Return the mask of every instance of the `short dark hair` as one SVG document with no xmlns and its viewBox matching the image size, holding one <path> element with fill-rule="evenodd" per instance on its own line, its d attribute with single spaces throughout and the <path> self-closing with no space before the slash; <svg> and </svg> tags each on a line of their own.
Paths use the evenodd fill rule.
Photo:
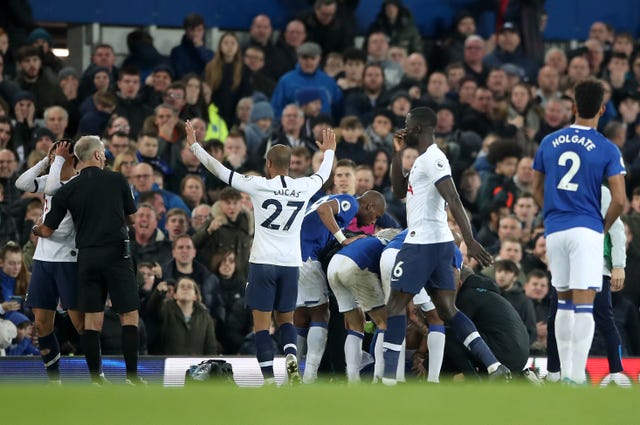
<svg viewBox="0 0 640 425">
<path fill-rule="evenodd" d="M 360 62 L 365 63 L 367 62 L 367 56 L 362 50 L 354 48 L 347 48 L 343 53 L 343 60 L 345 63 L 348 61 Z"/>
<path fill-rule="evenodd" d="M 355 172 L 357 166 L 356 164 L 353 160 L 346 158 L 344 158 L 337 161 L 335 166 L 334 169 L 338 167 L 348 167 L 352 168 Z"/>
<path fill-rule="evenodd" d="M 640 196 L 640 186 L 636 187 L 635 187 L 632 192 L 632 196 Z"/>
<path fill-rule="evenodd" d="M 411 117 L 411 120 L 415 120 L 421 125 L 425 127 L 435 127 L 437 123 L 437 116 L 435 112 L 431 108 L 425 107 L 418 107 L 411 109 L 409 113 Z"/>
<path fill-rule="evenodd" d="M 26 45 L 19 48 L 16 54 L 16 62 L 20 62 L 30 57 L 36 56 L 40 58 L 41 58 L 41 56 L 39 48 L 30 45 Z"/>
<path fill-rule="evenodd" d="M 517 276 L 519 274 L 519 270 L 517 264 L 510 260 L 497 260 L 494 265 L 494 269 L 496 272 L 499 271 L 505 271 L 510 272 Z"/>
<path fill-rule="evenodd" d="M 132 75 L 140 77 L 140 69 L 134 66 L 124 66 L 119 70 L 118 75 L 118 79 L 121 80 L 126 75 Z"/>
<path fill-rule="evenodd" d="M 581 118 L 590 119 L 595 117 L 601 109 L 604 95 L 604 87 L 600 81 L 592 78 L 579 82 L 575 87 L 574 94 L 577 113 Z"/>
<path fill-rule="evenodd" d="M 183 24 L 183 28 L 186 30 L 195 28 L 201 25 L 205 27 L 205 23 L 204 19 L 201 15 L 194 13 L 192 13 L 187 15 L 184 19 Z"/>
<path fill-rule="evenodd" d="M 152 202 L 153 202 L 156 195 L 156 194 L 160 194 L 160 193 L 154 190 L 148 190 L 150 191 L 145 191 L 140 193 L 138 198 L 139 206 L 140 207 L 144 204 L 146 204 L 150 206 L 152 206 Z"/>
<path fill-rule="evenodd" d="M 549 278 L 548 274 L 544 271 L 540 269 L 532 269 L 526 276 L 526 278 L 525 282 L 528 282 L 532 277 L 535 278 Z"/>
<path fill-rule="evenodd" d="M 148 32 L 143 29 L 135 29 L 127 34 L 126 41 L 129 52 L 131 52 L 138 46 L 144 45 L 148 45 L 153 46 L 153 38 Z"/>
<path fill-rule="evenodd" d="M 219 200 L 224 201 L 229 201 L 234 200 L 238 201 L 242 199 L 242 197 L 241 192 L 231 187 L 226 187 L 220 191 Z"/>
</svg>

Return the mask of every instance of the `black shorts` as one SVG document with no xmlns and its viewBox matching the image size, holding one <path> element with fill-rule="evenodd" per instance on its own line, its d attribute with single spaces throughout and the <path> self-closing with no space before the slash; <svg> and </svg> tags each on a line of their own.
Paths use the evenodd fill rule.
<svg viewBox="0 0 640 425">
<path fill-rule="evenodd" d="M 78 262 L 78 296 L 80 311 L 89 313 L 104 311 L 107 294 L 111 297 L 112 309 L 118 313 L 125 313 L 139 309 L 138 287 L 132 259 L 123 257 L 123 246 L 109 246 L 105 247 L 87 248 L 79 249 Z"/>
</svg>

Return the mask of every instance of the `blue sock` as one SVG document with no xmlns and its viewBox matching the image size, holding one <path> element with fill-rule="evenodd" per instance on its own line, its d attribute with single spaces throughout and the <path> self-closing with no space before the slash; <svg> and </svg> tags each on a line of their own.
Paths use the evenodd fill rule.
<svg viewBox="0 0 640 425">
<path fill-rule="evenodd" d="M 296 341 L 297 335 L 296 328 L 290 323 L 283 323 L 279 328 L 279 341 L 283 349 L 285 356 L 288 354 L 292 354 L 297 356 L 297 350 Z"/>
<path fill-rule="evenodd" d="M 387 321 L 387 328 L 384 334 L 384 377 L 395 381 L 397 372 L 399 354 L 406 333 L 407 319 L 405 315 L 390 316 Z"/>
<path fill-rule="evenodd" d="M 272 340 L 268 330 L 263 330 L 255 333 L 256 356 L 264 378 L 266 379 L 274 377 L 273 370 L 273 360 L 274 356 Z"/>
<path fill-rule="evenodd" d="M 451 318 L 450 325 L 454 331 L 459 341 L 463 343 L 471 352 L 484 366 L 486 368 L 498 362 L 498 361 L 486 343 L 479 334 L 474 324 L 465 314 L 459 311 Z"/>
<path fill-rule="evenodd" d="M 309 331 L 309 328 L 307 327 L 303 328 L 299 327 L 297 327 L 295 328 L 298 335 L 306 339 Z"/>
<path fill-rule="evenodd" d="M 39 346 L 41 351 L 48 349 L 49 353 L 45 355 L 41 355 L 49 380 L 59 380 L 60 378 L 59 363 L 60 353 L 59 343 L 54 331 L 48 335 L 38 338 Z"/>
</svg>

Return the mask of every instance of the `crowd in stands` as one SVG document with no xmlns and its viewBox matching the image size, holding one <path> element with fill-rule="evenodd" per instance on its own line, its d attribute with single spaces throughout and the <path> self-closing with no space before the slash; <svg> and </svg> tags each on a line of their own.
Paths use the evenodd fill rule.
<svg viewBox="0 0 640 425">
<path fill-rule="evenodd" d="M 405 226 L 404 203 L 392 197 L 389 176 L 394 132 L 404 126 L 404 118 L 412 107 L 427 106 L 438 112 L 436 134 L 439 147 L 447 154 L 461 198 L 471 217 L 478 240 L 496 257 L 496 264 L 480 272 L 495 279 L 504 297 L 514 306 L 528 329 L 532 354 L 545 354 L 549 287 L 543 221 L 532 195 L 533 157 L 543 137 L 572 123 L 572 85 L 590 76 L 601 79 L 606 88 L 606 111 L 600 122 L 600 131 L 620 148 L 626 165 L 629 206 L 624 219 L 627 230 L 627 261 L 625 289 L 612 294 L 615 318 L 623 340 L 623 355 L 640 355 L 640 49 L 632 33 L 619 32 L 602 22 L 594 22 L 581 46 L 568 52 L 551 46 L 538 55 L 526 51 L 519 21 L 506 21 L 489 40 L 477 35 L 474 15 L 460 12 L 450 32 L 432 40 L 422 39 L 409 9 L 399 0 L 385 0 L 360 49 L 355 44 L 353 10 L 334 0 L 317 0 L 308 12 L 287 22 L 276 39 L 269 16 L 257 14 L 250 25 L 246 44 L 235 32 L 224 32 L 213 50 L 205 37 L 206 19 L 195 13 L 184 18 L 184 34 L 167 57 L 158 52 L 149 33 L 138 29 L 126 36 L 129 54 L 120 65 L 109 44 L 94 44 L 90 65 L 80 72 L 52 54 L 52 37 L 44 28 L 36 28 L 18 41 L 0 27 L 0 248 L 0 313 L 20 311 L 11 317 L 19 332 L 6 354 L 37 354 L 29 336 L 31 312 L 14 297 L 26 295 L 31 262 L 37 239 L 30 231 L 46 207 L 41 196 L 16 189 L 16 178 L 47 155 L 54 141 L 95 133 L 103 138 L 109 168 L 127 177 L 138 208 L 129 236 L 139 277 L 141 306 L 141 353 L 189 355 L 253 353 L 251 316 L 244 307 L 244 290 L 254 222 L 249 197 L 211 176 L 185 144 L 185 120 L 191 120 L 202 147 L 232 170 L 246 174 L 263 174 L 264 154 L 275 143 L 292 147 L 291 176 L 307 176 L 319 168 L 322 157 L 315 144 L 323 128 L 334 127 L 338 135 L 337 168 L 322 192 L 361 194 L 373 188 L 386 196 L 389 211 L 378 227 Z M 80 345 L 63 310 L 56 321 L 64 353 L 77 353 Z M 103 333 L 103 353 L 119 353 L 116 314 L 108 314 Z M 591 353 L 605 354 L 597 336 Z M 416 159 L 417 151 L 405 150 L 406 164 Z"/>
</svg>

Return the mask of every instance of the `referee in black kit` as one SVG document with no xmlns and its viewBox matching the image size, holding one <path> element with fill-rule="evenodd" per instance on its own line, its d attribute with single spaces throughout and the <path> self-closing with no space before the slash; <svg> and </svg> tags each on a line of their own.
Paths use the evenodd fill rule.
<svg viewBox="0 0 640 425">
<path fill-rule="evenodd" d="M 106 382 L 101 370 L 102 366 L 100 343 L 100 333 L 103 325 L 105 301 L 108 293 L 111 298 L 114 310 L 119 313 L 122 327 L 122 347 L 126 368 L 126 383 L 133 385 L 144 383 L 137 375 L 139 302 L 134 268 L 130 253 L 127 225 L 133 223 L 132 216 L 137 210 L 127 181 L 120 173 L 102 170 L 106 162 L 104 145 L 98 136 L 83 136 L 75 144 L 74 153 L 79 161 L 80 175 L 60 188 L 52 200 L 52 207 L 43 224 L 34 226 L 33 233 L 37 236 L 50 237 L 69 210 L 76 228 L 76 242 L 78 250 L 78 294 L 80 310 L 85 313 L 85 331 L 81 339 L 92 381 L 98 384 Z"/>
</svg>

